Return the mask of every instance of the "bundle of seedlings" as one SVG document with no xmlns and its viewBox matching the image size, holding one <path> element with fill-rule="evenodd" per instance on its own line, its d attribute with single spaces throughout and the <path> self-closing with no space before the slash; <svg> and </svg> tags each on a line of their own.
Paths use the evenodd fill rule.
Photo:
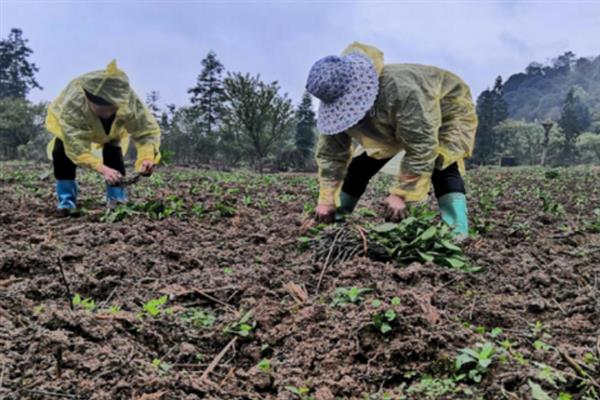
<svg viewBox="0 0 600 400">
<path fill-rule="evenodd" d="M 473 266 L 464 254 L 462 249 L 454 243 L 454 235 L 450 226 L 437 219 L 436 213 L 425 209 L 425 207 L 415 207 L 410 210 L 410 215 L 399 223 L 385 223 L 377 225 L 362 226 L 348 222 L 325 228 L 316 233 L 310 241 L 310 246 L 314 252 L 314 261 L 322 262 L 326 265 L 333 265 L 347 260 L 357 255 L 366 255 L 373 260 L 382 261 L 396 261 L 401 267 L 415 261 L 424 262 L 432 262 L 439 265 L 470 272 L 477 271 L 477 267 Z"/>
</svg>

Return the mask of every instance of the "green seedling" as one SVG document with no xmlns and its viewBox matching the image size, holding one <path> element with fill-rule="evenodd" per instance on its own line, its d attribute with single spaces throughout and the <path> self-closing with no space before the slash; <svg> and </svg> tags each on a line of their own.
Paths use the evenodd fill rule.
<svg viewBox="0 0 600 400">
<path fill-rule="evenodd" d="M 591 366 L 593 366 L 599 363 L 599 362 L 598 358 L 592 353 L 588 352 L 586 353 L 585 353 L 583 357 L 583 361 L 586 365 Z"/>
<path fill-rule="evenodd" d="M 503 334 L 503 330 L 500 328 L 496 327 L 495 329 L 494 327 L 490 333 L 490 335 L 492 338 L 496 338 Z"/>
<path fill-rule="evenodd" d="M 226 201 L 222 201 L 215 204 L 215 208 L 219 217 L 223 218 L 235 216 L 237 212 L 237 211 L 233 203 Z"/>
<path fill-rule="evenodd" d="M 344 306 L 348 304 L 358 304 L 364 300 L 363 295 L 372 291 L 372 289 L 364 288 L 353 287 L 349 288 L 344 287 L 336 288 L 331 305 L 334 307 L 339 306 Z"/>
<path fill-rule="evenodd" d="M 298 399 L 303 400 L 314 400 L 314 396 L 308 396 L 311 391 L 311 389 L 310 388 L 306 386 L 298 387 L 287 385 L 289 386 L 285 386 L 285 389 L 296 395 Z"/>
<path fill-rule="evenodd" d="M 252 203 L 253 201 L 251 196 L 249 195 L 245 195 L 243 198 L 243 204 L 247 207 L 248 207 L 253 204 Z"/>
<path fill-rule="evenodd" d="M 316 208 L 313 201 L 309 202 L 305 202 L 303 206 L 303 212 L 307 214 L 312 215 L 316 212 Z"/>
<path fill-rule="evenodd" d="M 94 310 L 96 306 L 94 300 L 90 298 L 82 298 L 79 294 L 75 294 L 72 299 L 72 302 L 73 306 L 82 308 L 90 312 Z"/>
<path fill-rule="evenodd" d="M 534 363 L 539 369 L 538 378 L 544 380 L 555 388 L 559 387 L 558 386 L 557 382 L 566 383 L 566 380 L 563 374 L 559 371 L 545 364 L 536 362 Z"/>
<path fill-rule="evenodd" d="M 406 391 L 407 394 L 412 395 L 409 399 L 416 395 L 420 399 L 422 395 L 426 399 L 434 399 L 447 398 L 447 396 L 461 391 L 457 387 L 456 381 L 452 378 L 439 378 L 426 375 L 417 382 L 411 385 Z"/>
<path fill-rule="evenodd" d="M 154 187 L 161 187 L 165 186 L 165 181 L 161 174 L 159 173 L 155 173 L 151 175 L 149 179 L 151 183 Z"/>
<path fill-rule="evenodd" d="M 113 315 L 121 311 L 121 307 L 118 305 L 111 305 L 109 308 L 100 310 L 101 311 L 106 313 L 113 314 Z"/>
<path fill-rule="evenodd" d="M 265 358 L 266 359 L 262 359 L 257 365 L 259 369 L 263 372 L 268 373 L 271 369 L 271 364 L 270 360 Z"/>
<path fill-rule="evenodd" d="M 541 321 L 537 320 L 534 324 L 530 324 L 530 333 L 533 338 L 549 339 L 551 336 L 550 334 L 546 332 L 546 328 Z"/>
<path fill-rule="evenodd" d="M 594 209 L 593 214 L 594 212 L 594 218 L 590 221 L 586 223 L 586 227 L 590 232 L 595 233 L 600 233 L 600 208 L 596 208 L 598 209 Z"/>
<path fill-rule="evenodd" d="M 245 313 L 242 318 L 238 321 L 228 326 L 224 329 L 224 333 L 233 334 L 244 337 L 246 337 L 250 335 L 256 324 L 256 323 L 251 321 L 252 316 L 254 312 L 250 311 Z"/>
<path fill-rule="evenodd" d="M 201 203 L 197 203 L 193 205 L 191 209 L 194 214 L 200 219 L 204 218 L 207 212 L 207 210 L 203 204 Z"/>
<path fill-rule="evenodd" d="M 33 311 L 34 315 L 38 315 L 43 313 L 45 310 L 45 308 L 43 304 L 40 304 L 40 305 L 33 307 Z"/>
<path fill-rule="evenodd" d="M 295 200 L 296 196 L 291 194 L 284 194 L 280 195 L 280 201 L 283 203 L 289 203 Z"/>
<path fill-rule="evenodd" d="M 124 219 L 139 213 L 131 203 L 127 203 L 123 204 L 118 204 L 112 208 L 108 208 L 104 214 L 100 219 L 101 222 L 110 223 L 118 222 Z"/>
<path fill-rule="evenodd" d="M 201 310 L 192 309 L 185 312 L 182 316 L 182 320 L 190 324 L 196 328 L 201 329 L 208 328 L 213 326 L 216 319 L 214 315 L 205 312 Z"/>
<path fill-rule="evenodd" d="M 173 366 L 169 363 L 165 362 L 155 358 L 156 359 L 153 359 L 151 363 L 153 367 L 157 368 L 161 374 L 167 373 L 172 367 Z"/>
<path fill-rule="evenodd" d="M 553 347 L 540 340 L 536 340 L 533 344 L 535 349 L 537 350 L 546 351 L 551 350 Z"/>
<path fill-rule="evenodd" d="M 488 342 L 478 345 L 479 349 L 477 350 L 468 348 L 462 349 L 455 361 L 455 371 L 460 374 L 457 378 L 459 380 L 466 378 L 474 382 L 479 383 L 484 375 L 489 371 L 489 368 L 493 361 L 496 351 L 494 344 Z"/>
<path fill-rule="evenodd" d="M 153 317 L 160 315 L 163 310 L 163 307 L 166 303 L 168 299 L 168 295 L 164 295 L 157 299 L 153 299 L 149 301 L 143 305 L 143 310 L 148 314 Z"/>
<path fill-rule="evenodd" d="M 540 385 L 528 379 L 528 384 L 531 389 L 531 398 L 534 400 L 553 400 L 553 398 L 545 391 L 543 389 Z M 560 392 L 556 400 L 572 400 L 573 398 L 571 394 L 563 392 Z"/>
<path fill-rule="evenodd" d="M 380 311 L 372 315 L 372 323 L 378 331 L 384 334 L 389 333 L 392 329 L 392 324 L 396 319 L 397 316 L 395 310 L 389 309 L 384 311 Z M 375 307 L 376 302 L 373 302 Z"/>
<path fill-rule="evenodd" d="M 543 194 L 539 197 L 542 201 L 542 208 L 545 213 L 552 215 L 556 217 L 561 217 L 565 214 L 565 210 L 563 205 L 555 201 L 545 194 Z"/>
</svg>

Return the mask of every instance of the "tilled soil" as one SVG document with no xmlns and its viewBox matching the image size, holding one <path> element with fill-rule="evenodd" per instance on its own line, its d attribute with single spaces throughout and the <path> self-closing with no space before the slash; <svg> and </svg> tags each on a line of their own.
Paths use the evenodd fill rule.
<svg viewBox="0 0 600 400">
<path fill-rule="evenodd" d="M 92 175 L 82 175 L 79 202 L 88 210 L 80 217 L 63 217 L 56 213 L 52 179 L 38 180 L 42 170 L 26 164 L 7 164 L 0 166 L 0 397 L 7 399 L 333 399 L 529 399 L 534 394 L 528 381 L 539 384 L 554 400 L 561 391 L 577 399 L 598 399 L 600 376 L 600 234 L 590 227 L 594 208 L 600 208 L 599 169 L 561 169 L 556 176 L 537 169 L 488 169 L 469 172 L 471 219 L 481 232 L 464 244 L 466 253 L 482 272 L 465 273 L 427 263 L 404 266 L 371 260 L 361 255 L 328 267 L 316 292 L 323 264 L 314 262 L 311 248 L 304 249 L 298 239 L 306 235 L 306 220 L 315 197 L 316 180 L 313 176 L 226 174 L 171 167 L 133 187 L 131 199 L 138 205 L 156 199 L 167 207 L 159 217 L 136 209 L 117 222 L 106 222 L 101 182 Z M 456 377 L 454 361 L 463 348 L 477 349 L 484 342 L 494 343 L 498 351 L 479 384 L 464 378 L 445 390 L 439 385 Z M 363 224 L 378 222 L 386 179 L 378 179 L 369 190 L 352 222 Z M 331 305 L 337 287 L 371 288 L 357 304 Z M 384 335 L 373 325 L 373 314 L 390 309 L 397 315 Z M 153 316 L 143 305 L 164 295 L 169 299 Z M 95 301 L 89 309 L 78 303 L 72 307 L 67 293 Z M 190 309 L 216 318 L 190 323 Z M 546 368 L 554 372 L 555 386 L 540 373 Z M 236 325 L 246 314 L 248 321 Z"/>
</svg>

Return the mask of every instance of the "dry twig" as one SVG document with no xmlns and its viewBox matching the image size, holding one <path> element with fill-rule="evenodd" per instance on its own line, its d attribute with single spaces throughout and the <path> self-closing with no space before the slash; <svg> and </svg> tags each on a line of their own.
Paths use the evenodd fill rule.
<svg viewBox="0 0 600 400">
<path fill-rule="evenodd" d="M 61 256 L 57 257 L 59 267 L 63 282 L 66 288 L 68 298 L 68 302 L 71 310 L 73 310 L 73 300 L 72 302 L 73 297 L 67 280 L 64 271 L 62 263 Z"/>
<path fill-rule="evenodd" d="M 230 348 L 235 344 L 238 338 L 236 335 L 230 342 L 229 342 L 213 360 L 208 366 L 201 376 L 201 381 L 207 381 L 210 373 L 214 370 L 221 360 L 225 355 Z"/>
</svg>

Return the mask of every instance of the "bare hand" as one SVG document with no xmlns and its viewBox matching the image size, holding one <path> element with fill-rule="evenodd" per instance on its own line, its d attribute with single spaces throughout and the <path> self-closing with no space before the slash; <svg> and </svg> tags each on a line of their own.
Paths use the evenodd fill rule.
<svg viewBox="0 0 600 400">
<path fill-rule="evenodd" d="M 109 184 L 114 185 L 118 184 L 123 178 L 120 172 L 104 165 L 101 168 L 100 172 L 103 176 L 104 178 Z"/>
<path fill-rule="evenodd" d="M 336 208 L 334 205 L 326 204 L 318 204 L 316 210 L 316 218 L 317 222 L 326 223 L 333 223 L 335 216 Z"/>
<path fill-rule="evenodd" d="M 408 215 L 408 210 L 405 202 L 403 198 L 394 194 L 390 194 L 385 200 L 384 202 L 386 206 L 386 220 L 393 222 L 398 222 L 407 217 Z"/>
<path fill-rule="evenodd" d="M 140 169 L 140 174 L 144 176 L 151 176 L 154 170 L 155 165 L 152 161 L 146 160 L 142 162 Z"/>
</svg>

